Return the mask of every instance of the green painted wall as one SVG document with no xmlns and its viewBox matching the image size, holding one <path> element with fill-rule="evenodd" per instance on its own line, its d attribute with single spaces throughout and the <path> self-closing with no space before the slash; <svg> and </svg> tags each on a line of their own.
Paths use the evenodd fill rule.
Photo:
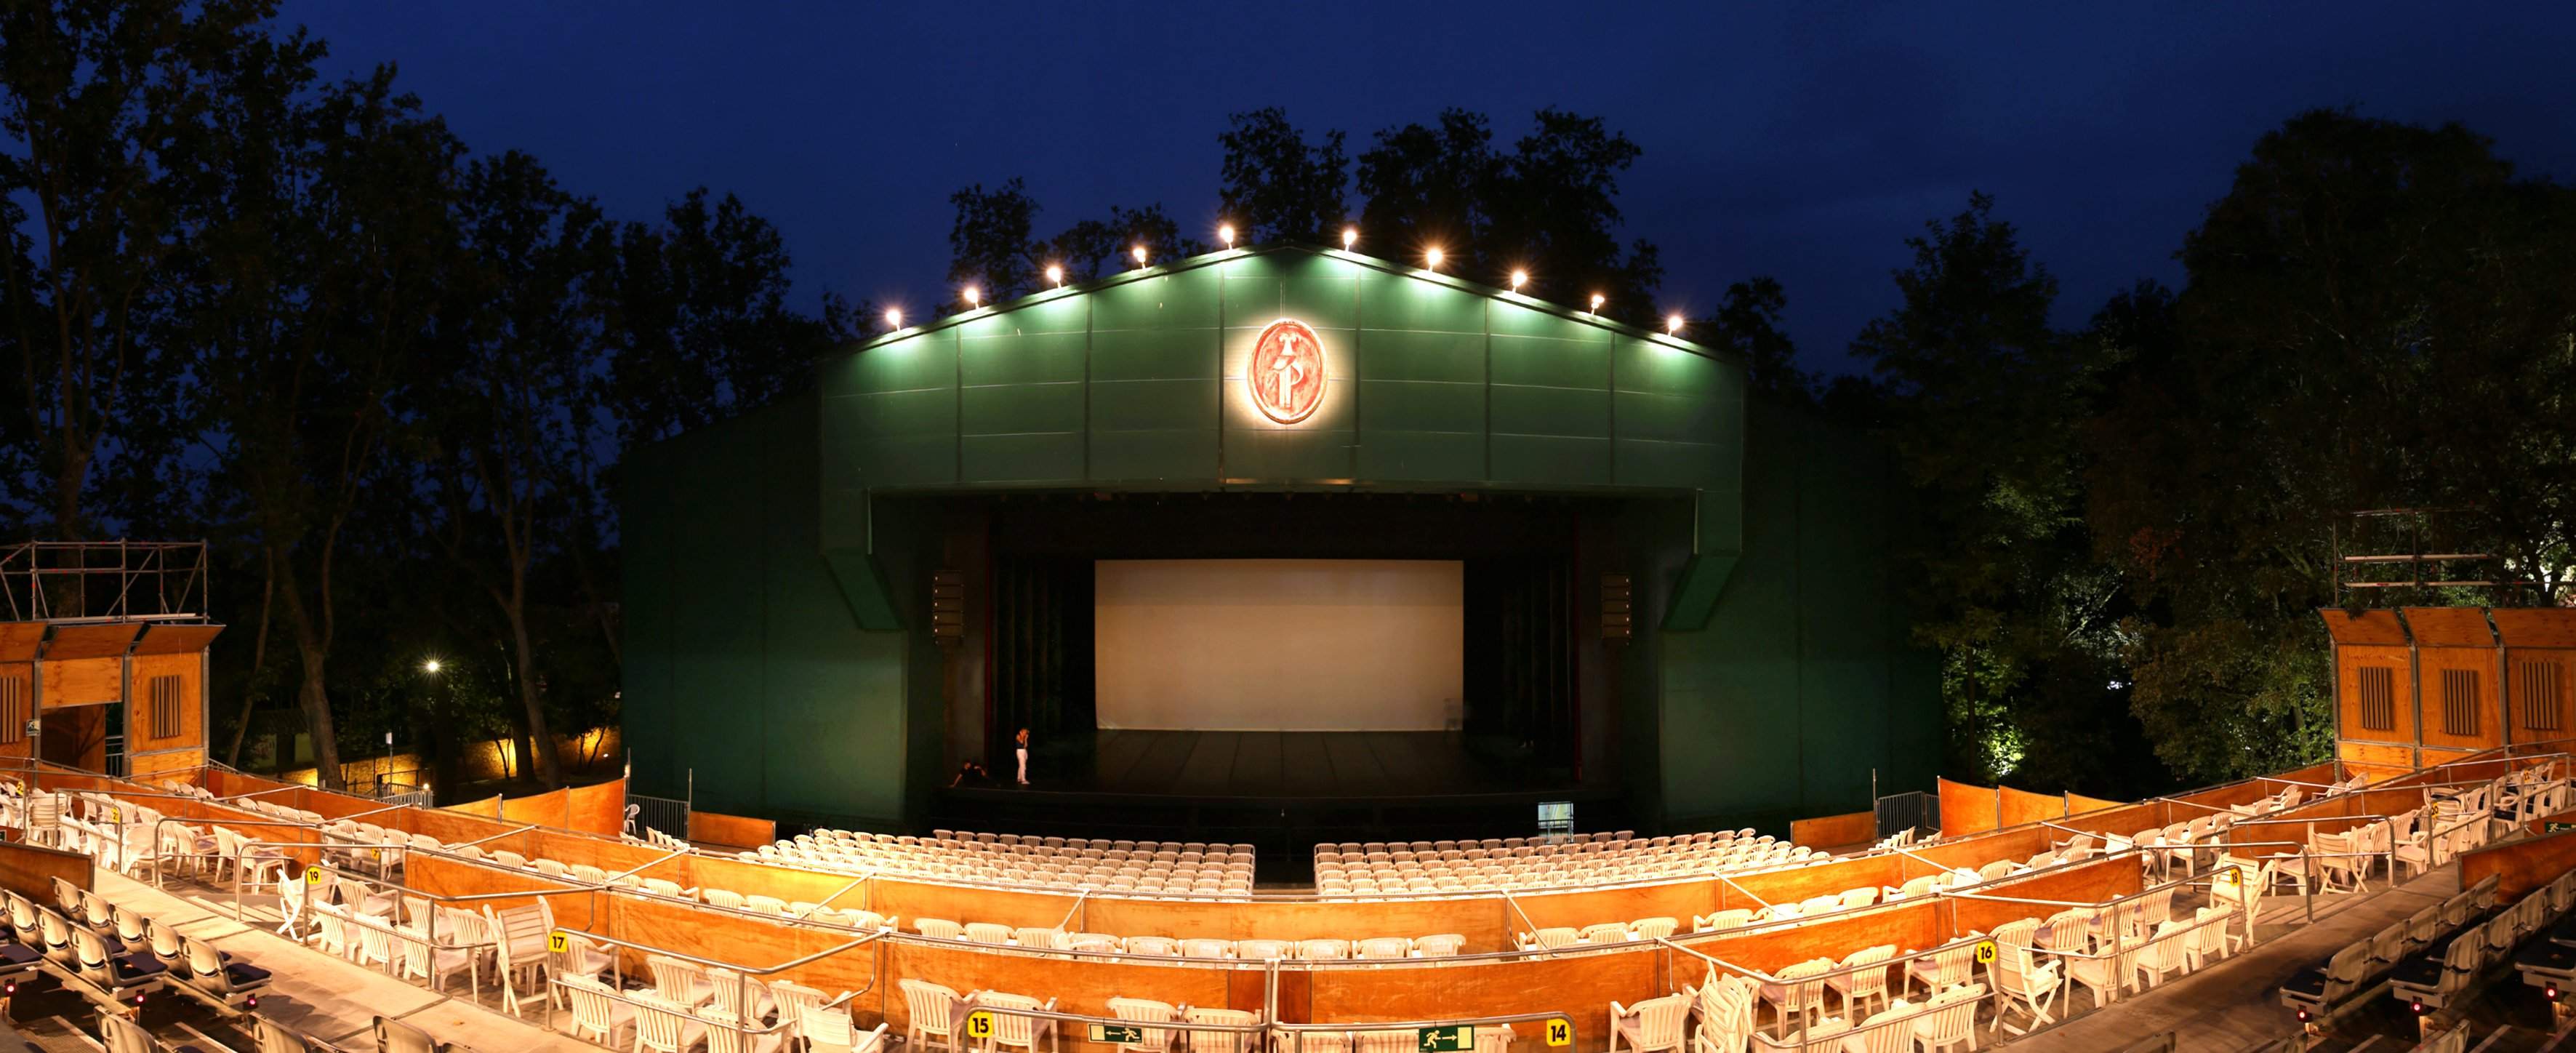
<svg viewBox="0 0 2576 1053">
<path fill-rule="evenodd" d="M 1904 510 L 1883 450 L 1803 416 L 1746 402 L 1740 364 L 1705 349 L 1367 258 L 1301 249 L 1228 252 L 1047 294 L 885 337 L 818 363 L 813 396 L 632 452 L 624 474 L 626 725 L 639 793 L 677 796 L 691 767 L 703 809 L 890 826 L 916 815 L 946 770 L 940 655 L 917 625 L 939 542 L 941 494 L 1025 489 L 1195 490 L 1221 488 L 1578 491 L 1637 498 L 1609 529 L 1639 577 L 1642 639 L 1620 652 L 1619 769 L 1639 818 L 1783 828 L 1790 817 L 1867 808 L 1870 768 L 1890 791 L 1927 786 L 1939 754 L 1933 667 L 1908 645 L 1882 553 Z M 1263 419 L 1244 398 L 1243 361 L 1261 327 L 1284 315 L 1306 321 L 1326 341 L 1329 386 L 1313 418 L 1288 428 Z"/>
<path fill-rule="evenodd" d="M 820 553 L 815 400 L 804 398 L 635 450 L 625 464 L 621 526 L 625 580 L 624 730 L 633 752 L 635 792 L 674 798 L 684 793 L 693 767 L 698 807 L 728 814 L 857 816 L 893 824 L 904 814 L 909 634 L 859 631 Z"/>
<path fill-rule="evenodd" d="M 1046 293 L 882 337 L 820 363 L 824 546 L 862 613 L 893 608 L 856 560 L 875 551 L 876 501 L 888 493 L 1076 486 L 1160 490 L 1238 486 L 1623 490 L 1683 494 L 1696 500 L 1694 552 L 1731 554 L 1741 527 L 1744 373 L 1734 359 L 1691 343 L 1435 274 L 1350 254 L 1289 247 L 1222 252 Z M 1328 386 L 1319 410 L 1298 425 L 1275 424 L 1248 403 L 1244 364 L 1261 328 L 1284 316 L 1307 322 L 1325 343 Z"/>
<path fill-rule="evenodd" d="M 1662 773 L 1662 812 L 1685 825 L 1727 824 L 1782 828 L 1793 818 L 1868 809 L 1874 767 L 1883 793 L 1931 788 L 1941 754 L 1936 667 L 1928 655 L 1911 645 L 1886 551 L 1905 520 L 1903 491 L 1884 448 L 1800 413 L 1756 402 L 1751 407 L 1744 550 L 1704 629 L 1658 633 L 1659 725 L 1655 738 Z"/>
</svg>

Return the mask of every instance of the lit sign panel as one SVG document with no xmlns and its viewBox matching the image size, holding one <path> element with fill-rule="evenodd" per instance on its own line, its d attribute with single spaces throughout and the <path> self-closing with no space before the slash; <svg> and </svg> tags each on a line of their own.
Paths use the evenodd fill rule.
<svg viewBox="0 0 2576 1053">
<path fill-rule="evenodd" d="M 1264 328 L 1253 346 L 1246 369 L 1246 383 L 1251 401 L 1267 418 L 1282 424 L 1294 424 L 1309 418 L 1321 404 L 1326 383 L 1324 349 L 1314 331 L 1302 322 L 1283 318 Z"/>
</svg>

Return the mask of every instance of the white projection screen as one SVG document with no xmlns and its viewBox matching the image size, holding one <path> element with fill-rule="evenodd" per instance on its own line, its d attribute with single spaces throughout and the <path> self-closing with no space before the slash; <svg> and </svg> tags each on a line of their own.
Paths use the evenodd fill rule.
<svg viewBox="0 0 2576 1053">
<path fill-rule="evenodd" d="M 1458 561 L 1259 559 L 1251 560 L 1103 560 L 1095 563 L 1095 678 L 1098 725 L 1103 728 L 1171 730 L 1380 731 L 1443 730 L 1462 693 L 1463 565 Z"/>
</svg>

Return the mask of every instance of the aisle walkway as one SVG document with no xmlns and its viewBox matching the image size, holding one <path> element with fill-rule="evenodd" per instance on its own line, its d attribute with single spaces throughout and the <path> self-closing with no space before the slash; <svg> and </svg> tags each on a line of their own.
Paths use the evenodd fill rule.
<svg viewBox="0 0 2576 1053">
<path fill-rule="evenodd" d="M 2296 1026 L 2290 1011 L 2279 1002 L 2277 988 L 2293 974 L 2338 949 L 2459 891 L 2458 865 L 2453 862 L 2388 891 L 2320 897 L 2316 924 L 2301 928 L 2262 926 L 2266 940 L 2216 966 L 2012 1043 L 2014 1053 L 2079 1053 L 2120 1048 L 2148 1036 L 2173 1031 L 2177 1053 L 2230 1053 L 2285 1036 Z M 2266 901 L 2267 915 L 2304 924 L 2305 912 L 2296 896 Z"/>
<path fill-rule="evenodd" d="M 456 981 L 457 995 L 442 996 L 371 969 L 291 942 L 275 935 L 273 911 L 246 915 L 254 923 L 265 913 L 271 920 L 266 926 L 233 922 L 230 898 L 209 890 L 175 885 L 167 891 L 102 870 L 95 879 L 98 894 L 272 971 L 273 983 L 260 999 L 259 1013 L 310 1036 L 349 1048 L 373 1049 L 372 1018 L 381 1014 L 421 1027 L 439 1040 L 465 1046 L 481 1053 L 597 1053 L 601 1048 L 543 1028 L 543 1007 L 531 1004 L 525 1021 L 476 1005 L 463 996 L 463 980 Z M 482 986 L 488 996 L 496 987 L 488 975 Z"/>
</svg>

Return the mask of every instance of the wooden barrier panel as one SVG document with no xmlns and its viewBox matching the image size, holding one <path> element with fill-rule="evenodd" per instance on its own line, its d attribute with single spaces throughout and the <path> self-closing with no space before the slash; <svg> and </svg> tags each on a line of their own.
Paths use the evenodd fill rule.
<svg viewBox="0 0 2576 1053">
<path fill-rule="evenodd" d="M 2133 857 L 2119 856 L 2054 868 L 2024 877 L 2006 879 L 1965 890 L 1973 895 L 1950 897 L 1954 938 L 1973 932 L 1991 932 L 1996 926 L 2024 918 L 2044 918 L 2064 908 L 2050 905 L 2007 902 L 1976 897 L 1981 894 L 2066 903 L 2096 903 L 2144 891 L 2142 871 Z"/>
<path fill-rule="evenodd" d="M 1536 895 L 1514 895 L 1520 913 L 1508 915 L 1515 932 L 1538 927 L 1580 927 L 1603 922 L 1631 922 L 1642 918 L 1675 917 L 1681 931 L 1689 931 L 1692 915 L 1709 913 L 1719 909 L 1718 882 L 1705 878 L 1603 889 L 1559 891 Z M 1424 933 L 1394 932 L 1381 935 L 1420 935 Z"/>
<path fill-rule="evenodd" d="M 850 931 L 766 921 L 743 915 L 723 916 L 670 901 L 621 893 L 603 901 L 604 925 L 587 931 L 713 960 L 736 962 L 753 969 L 775 966 L 851 942 L 860 935 Z M 759 985 L 786 979 L 834 994 L 865 989 L 878 980 L 878 955 L 894 950 L 867 944 L 789 970 L 753 978 Z M 891 975 L 850 1007 L 863 1017 L 884 1009 L 899 1009 L 902 998 Z M 629 976 L 645 975 L 640 953 L 626 952 Z M 938 974 L 910 974 L 943 983 Z"/>
<path fill-rule="evenodd" d="M 53 880 L 60 879 L 86 891 L 93 888 L 93 859 L 84 854 L 15 842 L 0 842 L 0 888 L 19 893 L 38 903 L 53 903 Z"/>
<path fill-rule="evenodd" d="M 1877 839 L 1875 811 L 1857 812 L 1795 820 L 1791 828 L 1791 842 L 1796 845 L 1820 849 L 1831 849 L 1849 846 L 1866 846 Z"/>
<path fill-rule="evenodd" d="M 1311 988 L 1305 1016 L 1310 1023 L 1362 1023 L 1468 1017 L 1562 1010 L 1573 1016 L 1579 1048 L 1601 1048 L 1608 1045 L 1606 1007 L 1613 1000 L 1629 1004 L 1675 990 L 1664 962 L 1682 956 L 1657 948 L 1530 959 L 1465 962 L 1431 965 L 1393 965 L 1383 968 L 1317 970 L 1305 975 Z M 1536 1049 L 1537 1027 L 1520 1028 L 1520 1041 Z"/>
<path fill-rule="evenodd" d="M 2001 825 L 2006 828 L 2046 820 L 2064 819 L 2067 810 L 2065 798 L 2057 794 L 2041 794 L 2001 786 L 1997 789 Z"/>
<path fill-rule="evenodd" d="M 442 807 L 437 810 L 463 815 L 499 818 L 501 813 L 502 799 L 497 796 Z"/>
<path fill-rule="evenodd" d="M 626 798 L 626 781 L 623 777 L 602 783 L 568 789 L 568 817 L 563 825 L 567 829 L 613 838 L 624 833 Z"/>
<path fill-rule="evenodd" d="M 391 822 L 380 822 L 376 825 L 398 828 L 407 833 L 425 835 L 449 845 L 475 842 L 517 829 L 519 825 L 444 809 L 407 809 L 397 813 L 386 813 Z"/>
<path fill-rule="evenodd" d="M 689 816 L 688 839 L 696 842 L 740 848 L 753 848 L 774 843 L 777 839 L 774 821 L 692 810 Z"/>
<path fill-rule="evenodd" d="M 1843 859 L 1828 863 L 1730 876 L 1727 880 L 1715 882 L 1721 893 L 1720 909 L 1758 909 L 1765 904 L 1794 903 L 1810 898 L 1864 887 L 1899 888 L 1909 876 L 1903 855 L 1881 854 Z"/>
<path fill-rule="evenodd" d="M 2177 808 L 2165 801 L 2150 801 L 2137 804 L 2089 811 L 2057 821 L 2057 825 L 2094 834 L 2098 837 L 2116 836 L 2130 837 L 2143 830 L 2162 828 L 2204 813 L 2197 809 Z"/>
<path fill-rule="evenodd" d="M 1228 1007 L 1230 975 L 1240 972 L 1256 981 L 1254 1007 L 1258 1007 L 1259 966 L 1251 963 L 1231 968 L 1202 963 L 1137 963 L 1034 954 L 913 941 L 890 943 L 883 952 L 887 974 L 880 985 L 882 1014 L 891 1031 L 901 1033 L 911 1020 L 898 984 L 905 978 L 928 980 L 964 993 L 981 989 L 1056 999 L 1060 1010 L 1090 1015 L 1113 1016 L 1106 1003 L 1112 997 L 1136 997 L 1198 1007 Z M 1064 1028 L 1063 1046 L 1075 1049 L 1086 1047 L 1083 1027 Z M 858 988 L 835 978 L 832 986 L 816 985 L 827 991 Z"/>
<path fill-rule="evenodd" d="M 2021 861 L 2051 849 L 2055 841 L 2071 835 L 2048 827 L 2030 826 L 2002 832 L 1988 837 L 1967 839 L 1910 849 L 1907 857 L 1913 864 L 1906 869 L 1908 878 L 1963 868 L 1974 869 L 1999 859 Z"/>
<path fill-rule="evenodd" d="M 2491 875 L 2499 878 L 2499 903 L 2511 903 L 2547 885 L 2576 866 L 2576 830 L 2487 845 L 2460 854 L 2461 888 L 2471 887 Z"/>
<path fill-rule="evenodd" d="M 2125 806 L 2128 802 L 2094 798 L 2069 792 L 2064 795 L 2067 803 L 2069 816 L 2081 815 L 2090 812 Z"/>
<path fill-rule="evenodd" d="M 1223 939 L 1268 938 L 1296 940 L 1323 938 L 1357 939 L 1380 936 L 1417 936 L 1453 933 L 1463 936 L 1467 953 L 1510 949 L 1513 933 L 1527 928 L 1498 895 L 1451 898 L 1267 903 L 1143 899 L 1095 896 L 1085 901 L 1081 911 L 1084 930 L 1114 934 Z M 918 897 L 918 886 L 886 880 L 880 889 L 913 888 L 906 898 Z M 1590 920 L 1632 920 L 1654 913 L 1615 919 L 1604 917 Z M 1686 930 L 1689 917 L 1677 915 Z"/>
<path fill-rule="evenodd" d="M 558 789 L 526 797 L 500 800 L 499 817 L 510 822 L 564 828 L 568 826 L 569 791 Z"/>
<path fill-rule="evenodd" d="M 1941 814 L 1941 831 L 1944 837 L 1991 832 L 2001 828 L 1998 794 L 1995 789 L 1968 785 L 1939 779 L 1936 784 Z"/>
</svg>

